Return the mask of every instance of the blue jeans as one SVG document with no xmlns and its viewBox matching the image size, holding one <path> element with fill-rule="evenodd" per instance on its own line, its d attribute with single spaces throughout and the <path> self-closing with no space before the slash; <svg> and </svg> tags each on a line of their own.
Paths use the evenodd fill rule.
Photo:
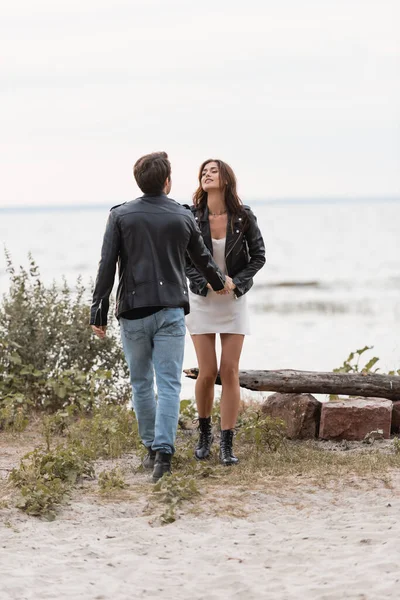
<svg viewBox="0 0 400 600">
<path fill-rule="evenodd" d="M 132 403 L 138 422 L 139 434 L 145 446 L 154 450 L 173 454 L 179 416 L 181 380 L 185 340 L 185 320 L 183 308 L 165 308 L 155 314 L 136 320 L 120 318 L 121 338 L 130 373 L 130 379 L 133 392 Z M 154 387 L 154 371 L 156 379 L 158 395 L 156 403 Z"/>
</svg>

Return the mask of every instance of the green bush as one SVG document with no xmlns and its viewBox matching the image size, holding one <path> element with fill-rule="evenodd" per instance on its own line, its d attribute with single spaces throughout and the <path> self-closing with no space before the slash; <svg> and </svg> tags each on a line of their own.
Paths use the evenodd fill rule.
<svg viewBox="0 0 400 600">
<path fill-rule="evenodd" d="M 42 432 L 48 452 L 51 448 L 51 444 L 54 436 L 65 436 L 68 432 L 70 427 L 74 420 L 75 410 L 74 406 L 69 406 L 64 410 L 60 410 L 51 415 L 44 415 L 42 423 Z"/>
<path fill-rule="evenodd" d="M 381 369 L 378 367 L 374 368 L 380 359 L 375 356 L 369 359 L 364 366 L 360 366 L 360 360 L 364 353 L 373 349 L 373 346 L 364 346 L 363 348 L 350 352 L 348 357 L 339 368 L 332 369 L 334 373 L 361 373 L 365 374 L 376 373 Z M 396 370 L 388 371 L 388 375 L 395 376 L 400 376 L 400 369 Z"/>
<path fill-rule="evenodd" d="M 94 458 L 100 457 L 105 458 L 119 458 L 123 453 L 133 449 L 137 449 L 140 445 L 137 428 L 137 423 L 133 412 L 128 410 L 124 407 L 109 405 L 104 405 L 99 407 L 94 408 L 92 415 L 85 419 L 81 419 L 72 424 L 69 428 L 68 439 L 70 443 L 81 443 L 87 456 Z"/>
<path fill-rule="evenodd" d="M 180 418 L 190 421 L 194 421 L 196 417 L 196 407 L 194 402 L 190 399 L 185 399 L 180 401 Z"/>
<path fill-rule="evenodd" d="M 31 405 L 30 401 L 25 398 L 23 394 L 16 394 L 8 395 L 1 398 L 0 396 L 0 429 L 10 430 L 16 432 L 21 432 L 26 428 L 29 422 L 28 416 Z"/>
<path fill-rule="evenodd" d="M 274 419 L 268 416 L 263 416 L 261 412 L 253 409 L 249 409 L 240 416 L 238 423 L 238 438 L 245 443 L 251 444 L 255 451 L 259 452 L 267 450 L 275 452 L 285 443 L 286 435 L 286 425 L 282 419 Z"/>
<path fill-rule="evenodd" d="M 55 449 L 51 451 L 47 451 L 41 448 L 38 448 L 24 456 L 18 469 L 14 469 L 10 476 L 11 480 L 19 487 L 35 478 L 41 477 L 45 480 L 58 479 L 74 484 L 80 477 L 84 476 L 93 477 L 94 473 L 93 466 L 77 444 L 75 447 L 71 446 L 59 446 Z"/>
<path fill-rule="evenodd" d="M 123 407 L 105 404 L 94 408 L 91 414 L 83 416 L 80 412 L 76 418 L 71 407 L 63 411 L 59 411 L 53 415 L 44 415 L 42 428 L 46 449 L 40 447 L 24 456 L 18 468 L 13 469 L 10 475 L 10 481 L 21 491 L 21 501 L 16 505 L 28 514 L 53 519 L 57 508 L 79 480 L 85 477 L 94 478 L 93 461 L 98 458 L 118 458 L 126 451 L 138 448 L 140 444 L 135 417 L 132 412 Z M 100 475 L 99 484 L 104 491 L 125 487 L 120 471 L 115 469 Z M 51 448 L 54 435 L 64 435 L 64 443 Z"/>
<path fill-rule="evenodd" d="M 69 488 L 65 483 L 58 479 L 54 479 L 47 481 L 41 479 L 27 483 L 21 487 L 21 499 L 16 506 L 31 516 L 41 516 L 48 520 L 54 520 L 56 515 L 56 507 L 62 503 L 68 493 Z"/>
<path fill-rule="evenodd" d="M 82 477 L 94 477 L 94 468 L 78 444 L 74 446 L 58 446 L 53 452 L 38 448 L 24 456 L 18 468 L 13 469 L 10 475 L 10 479 L 21 492 L 21 501 L 16 505 L 29 514 L 35 516 L 43 516 L 49 519 L 55 518 L 55 509 L 64 499 L 66 495 L 75 483 Z"/>
<path fill-rule="evenodd" d="M 166 507 L 160 517 L 161 523 L 166 524 L 173 523 L 176 519 L 176 509 L 185 501 L 191 500 L 200 494 L 195 478 L 191 476 L 174 473 L 170 475 L 165 475 L 155 484 L 153 492 Z"/>
<path fill-rule="evenodd" d="M 14 414 L 18 415 L 23 407 L 27 413 L 31 408 L 52 412 L 73 404 L 82 410 L 91 410 L 94 404 L 104 401 L 126 405 L 129 398 L 128 372 L 121 345 L 116 333 L 115 320 L 111 319 L 108 335 L 103 341 L 94 336 L 89 325 L 89 311 L 90 295 L 78 277 L 75 289 L 71 290 L 65 281 L 60 289 L 55 283 L 46 287 L 41 280 L 38 267 L 30 255 L 28 271 L 22 267 L 17 271 L 13 265 L 10 256 L 6 253 L 7 270 L 10 276 L 9 292 L 3 297 L 0 307 L 0 426 L 11 426 Z"/>
<path fill-rule="evenodd" d="M 123 474 L 121 470 L 117 467 L 109 470 L 102 471 L 99 475 L 98 484 L 102 493 L 105 494 L 118 490 L 122 490 L 127 488 L 128 484 L 124 480 Z"/>
</svg>

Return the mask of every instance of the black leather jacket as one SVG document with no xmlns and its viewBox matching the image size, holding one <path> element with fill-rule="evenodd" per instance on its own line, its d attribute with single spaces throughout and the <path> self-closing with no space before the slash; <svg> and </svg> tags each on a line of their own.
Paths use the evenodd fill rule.
<svg viewBox="0 0 400 600">
<path fill-rule="evenodd" d="M 236 286 L 234 293 L 237 297 L 244 295 L 253 286 L 253 277 L 262 267 L 266 262 L 264 242 L 254 214 L 249 206 L 243 205 L 243 215 L 233 218 L 228 212 L 228 221 L 226 237 L 225 254 L 227 273 L 232 279 Z M 207 295 L 207 281 L 193 263 L 189 256 L 187 256 L 186 274 L 190 282 L 190 288 L 193 293 L 203 296 Z M 192 206 L 191 210 L 200 228 L 205 244 L 212 254 L 213 250 L 209 222 L 209 215 L 207 206 L 203 214 L 197 207 Z"/>
<path fill-rule="evenodd" d="M 90 322 L 94 325 L 106 325 L 109 306 L 109 297 L 113 287 L 117 261 L 119 268 L 119 281 L 116 297 L 116 306 L 115 313 L 117 318 L 123 313 L 132 309 L 152 306 L 183 307 L 186 315 L 189 311 L 188 292 L 185 271 L 186 253 L 190 255 L 191 260 L 215 290 L 223 289 L 225 280 L 204 243 L 202 236 L 191 211 L 164 195 L 144 195 L 144 196 L 111 209 L 104 236 L 99 267 L 94 290 Z"/>
</svg>

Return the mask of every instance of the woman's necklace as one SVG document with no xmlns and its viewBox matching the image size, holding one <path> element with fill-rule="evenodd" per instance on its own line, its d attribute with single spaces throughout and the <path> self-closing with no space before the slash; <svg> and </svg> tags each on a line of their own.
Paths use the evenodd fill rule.
<svg viewBox="0 0 400 600">
<path fill-rule="evenodd" d="M 221 216 L 227 213 L 227 209 L 223 210 L 225 211 L 220 212 L 216 213 L 218 212 L 211 212 L 211 210 L 209 210 L 209 214 L 213 217 L 216 217 Z"/>
</svg>

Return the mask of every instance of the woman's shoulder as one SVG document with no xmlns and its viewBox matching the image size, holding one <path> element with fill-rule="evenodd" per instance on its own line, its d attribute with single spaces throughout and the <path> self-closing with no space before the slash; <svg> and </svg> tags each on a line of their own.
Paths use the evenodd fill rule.
<svg viewBox="0 0 400 600">
<path fill-rule="evenodd" d="M 254 220 L 255 216 L 254 212 L 252 209 L 249 205 L 243 204 L 242 207 L 243 212 L 247 218 L 253 218 Z"/>
<path fill-rule="evenodd" d="M 243 204 L 242 207 L 243 222 L 245 230 L 248 230 L 248 228 L 253 226 L 257 223 L 257 219 L 251 207 L 248 205 Z"/>
</svg>

